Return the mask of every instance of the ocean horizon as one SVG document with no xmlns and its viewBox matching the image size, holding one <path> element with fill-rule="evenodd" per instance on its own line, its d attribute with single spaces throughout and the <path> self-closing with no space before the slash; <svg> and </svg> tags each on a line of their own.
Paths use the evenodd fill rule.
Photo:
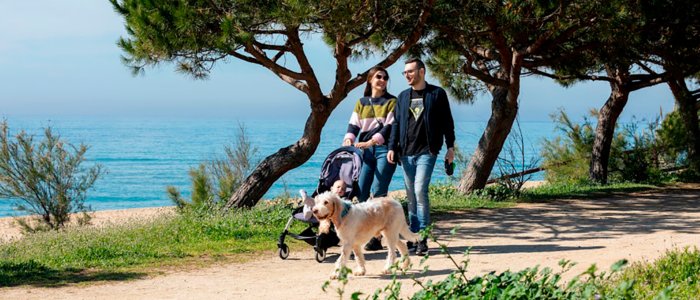
<svg viewBox="0 0 700 300">
<path fill-rule="evenodd" d="M 256 158 L 260 160 L 297 141 L 302 135 L 305 124 L 304 120 L 256 120 L 124 117 L 6 117 L 11 135 L 23 130 L 41 139 L 45 127 L 49 126 L 64 139 L 75 145 L 82 143 L 90 147 L 86 154 L 85 166 L 97 163 L 102 164 L 107 171 L 88 192 L 86 203 L 95 211 L 135 208 L 173 206 L 172 202 L 166 196 L 166 186 L 174 186 L 180 190 L 185 198 L 189 198 L 191 184 L 188 171 L 203 161 L 223 154 L 224 145 L 232 144 L 239 129 L 239 122 L 245 126 L 247 135 L 253 147 L 257 148 Z M 312 192 L 317 186 L 322 162 L 331 151 L 341 146 L 348 122 L 330 120 L 323 130 L 321 142 L 312 158 L 303 165 L 286 173 L 281 179 L 277 180 L 262 199 L 271 199 L 287 191 L 296 197 L 300 188 Z M 539 156 L 541 139 L 554 137 L 556 124 L 549 122 L 520 122 L 525 144 L 526 163 L 532 156 Z M 487 122 L 455 122 L 456 146 L 465 154 L 471 156 Z M 0 217 L 22 215 L 13 209 L 16 200 L 0 199 Z M 389 190 L 404 190 L 403 175 L 400 166 L 393 177 Z M 447 176 L 441 168 L 436 166 L 431 183 L 447 180 Z M 533 175 L 532 180 L 542 180 L 544 175 L 540 172 Z M 445 151 L 444 147 L 439 156 L 441 161 Z M 458 172 L 465 166 L 458 166 Z"/>
</svg>

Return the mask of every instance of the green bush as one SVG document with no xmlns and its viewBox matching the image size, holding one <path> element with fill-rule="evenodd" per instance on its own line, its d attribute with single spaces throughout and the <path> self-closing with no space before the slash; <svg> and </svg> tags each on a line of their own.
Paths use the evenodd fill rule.
<svg viewBox="0 0 700 300">
<path fill-rule="evenodd" d="M 199 164 L 196 168 L 190 169 L 189 173 L 192 184 L 191 201 L 185 200 L 178 189 L 169 185 L 166 190 L 169 199 L 181 210 L 187 209 L 204 210 L 220 210 L 238 188 L 256 163 L 253 158 L 257 152 L 257 148 L 253 147 L 246 134 L 245 126 L 239 123 L 239 130 L 236 134 L 234 143 L 224 147 L 224 155 L 216 157 Z"/>
<path fill-rule="evenodd" d="M 55 230 L 63 228 L 70 219 L 70 212 L 83 212 L 82 217 L 77 221 L 81 224 L 89 222 L 88 208 L 85 204 L 86 192 L 105 171 L 99 163 L 87 168 L 80 165 L 86 160 L 84 156 L 89 147 L 83 144 L 76 146 L 62 139 L 60 135 L 55 135 L 50 127 L 45 128 L 43 139 L 36 141 L 34 135 L 29 135 L 23 130 L 11 138 L 7 122 L 5 119 L 0 125 L 0 198 L 17 200 L 15 209 L 37 216 L 35 224 L 20 220 L 20 224 L 26 231 L 33 232 L 50 229 Z"/>
<path fill-rule="evenodd" d="M 659 127 L 659 119 L 648 122 L 644 120 L 638 121 L 633 116 L 631 121 L 623 126 L 616 125 L 608 162 L 609 182 L 659 183 L 663 178 L 662 169 L 669 166 L 668 161 L 670 157 L 672 161 L 675 149 L 667 153 L 662 136 L 666 134 L 656 133 L 663 131 L 663 126 Z M 547 170 L 545 176 L 547 182 L 557 185 L 569 185 L 580 186 L 589 184 L 588 174 L 590 166 L 590 159 L 595 136 L 595 129 L 588 117 L 597 117 L 597 111 L 593 110 L 590 115 L 584 117 L 584 122 L 580 124 L 572 122 L 562 109 L 551 116 L 563 136 L 557 136 L 552 139 L 544 139 L 542 151 L 544 160 L 543 165 Z M 645 126 L 643 130 L 639 129 L 640 124 Z"/>
<path fill-rule="evenodd" d="M 622 272 L 604 287 L 608 290 L 613 289 L 621 282 L 630 282 L 636 299 L 652 299 L 657 296 L 664 299 L 697 299 L 700 292 L 700 253 L 697 248 L 690 249 L 686 248 L 679 250 L 667 251 L 664 256 L 651 263 L 643 262 L 633 264 Z"/>
<path fill-rule="evenodd" d="M 557 124 L 557 129 L 564 135 L 555 137 L 552 139 L 544 139 L 542 149 L 543 165 L 546 169 L 545 180 L 550 183 L 557 184 L 579 184 L 588 182 L 588 172 L 590 164 L 590 155 L 593 144 L 595 131 L 588 117 L 584 115 L 584 122 L 580 124 L 573 123 L 566 114 L 562 108 L 558 112 L 550 115 L 553 121 Z"/>
</svg>

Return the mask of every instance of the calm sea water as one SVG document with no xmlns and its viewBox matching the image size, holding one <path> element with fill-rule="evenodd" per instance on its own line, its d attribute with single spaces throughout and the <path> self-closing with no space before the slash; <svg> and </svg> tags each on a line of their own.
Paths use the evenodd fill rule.
<svg viewBox="0 0 700 300">
<path fill-rule="evenodd" d="M 74 144 L 85 143 L 91 147 L 86 154 L 88 164 L 100 162 L 109 172 L 97 181 L 93 189 L 89 190 L 87 203 L 95 210 L 103 210 L 168 206 L 172 205 L 165 193 L 166 186 L 171 185 L 180 189 L 185 196 L 189 195 L 190 185 L 188 170 L 203 160 L 221 154 L 224 146 L 233 142 L 239 125 L 237 120 L 222 119 L 146 118 L 119 118 L 65 117 L 48 119 L 39 117 L 9 117 L 8 121 L 11 131 L 16 132 L 23 129 L 40 137 L 44 127 L 50 126 L 65 139 Z M 300 189 L 312 190 L 316 187 L 322 161 L 333 150 L 340 146 L 347 126 L 346 121 L 330 121 L 323 131 L 322 140 L 315 155 L 304 165 L 289 172 L 274 184 L 265 196 L 266 200 L 282 193 L 285 185 L 289 191 L 295 194 Z M 304 122 L 299 120 L 254 120 L 245 122 L 247 133 L 253 145 L 258 148 L 258 157 L 263 158 L 297 141 L 302 135 Z M 538 155 L 540 139 L 554 135 L 554 123 L 524 122 L 521 126 L 526 143 L 526 157 Z M 457 144 L 466 154 L 471 154 L 486 124 L 482 122 L 457 122 L 456 126 Z M 18 215 L 13 209 L 13 201 L 0 198 L 0 217 Z M 403 189 L 402 170 L 398 168 L 391 182 L 390 190 Z M 433 182 L 446 179 L 444 172 L 437 168 L 433 176 Z M 543 174 L 535 174 L 534 180 L 542 179 Z"/>
</svg>

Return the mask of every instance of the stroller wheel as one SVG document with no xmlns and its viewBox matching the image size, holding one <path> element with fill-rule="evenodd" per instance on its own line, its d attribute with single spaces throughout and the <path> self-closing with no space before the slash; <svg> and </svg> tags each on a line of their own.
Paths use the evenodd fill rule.
<svg viewBox="0 0 700 300">
<path fill-rule="evenodd" d="M 326 250 L 324 249 L 320 249 L 320 250 L 316 252 L 315 257 L 316 261 L 320 263 L 323 262 L 326 256 Z"/>
<path fill-rule="evenodd" d="M 289 248 L 286 244 L 282 244 L 279 248 L 279 250 L 278 252 L 281 259 L 287 259 L 290 253 Z"/>
</svg>

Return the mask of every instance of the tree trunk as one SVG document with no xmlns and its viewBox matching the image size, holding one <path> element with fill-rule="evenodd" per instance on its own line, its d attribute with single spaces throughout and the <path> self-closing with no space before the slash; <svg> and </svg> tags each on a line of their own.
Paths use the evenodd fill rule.
<svg viewBox="0 0 700 300">
<path fill-rule="evenodd" d="M 484 188 L 506 140 L 510 132 L 518 111 L 518 102 L 517 104 L 518 93 L 517 89 L 508 89 L 500 87 L 496 87 L 493 92 L 492 113 L 486 128 L 468 165 L 466 174 L 459 182 L 458 190 L 462 193 L 469 193 L 475 190 Z"/>
<path fill-rule="evenodd" d="M 696 105 L 696 101 L 691 95 L 684 78 L 674 78 L 668 82 L 670 88 L 679 106 L 679 110 L 687 135 L 687 155 L 690 169 L 696 172 L 700 172 L 700 127 L 698 121 L 698 109 Z"/>
<path fill-rule="evenodd" d="M 306 123 L 303 135 L 300 140 L 293 144 L 281 149 L 277 152 L 265 158 L 245 180 L 228 201 L 225 206 L 226 209 L 245 207 L 253 207 L 264 195 L 276 180 L 290 170 L 300 166 L 310 159 L 315 152 L 320 142 L 321 132 L 333 109 L 329 106 L 329 101 L 322 101 L 325 103 L 312 106 L 312 111 Z"/>
<path fill-rule="evenodd" d="M 610 82 L 611 93 L 608 99 L 599 112 L 598 120 L 595 132 L 595 137 L 591 155 L 589 174 L 589 180 L 596 183 L 607 184 L 609 158 L 610 158 L 611 145 L 614 137 L 614 132 L 616 123 L 623 109 L 628 101 L 630 91 L 624 86 L 617 82 Z"/>
</svg>

